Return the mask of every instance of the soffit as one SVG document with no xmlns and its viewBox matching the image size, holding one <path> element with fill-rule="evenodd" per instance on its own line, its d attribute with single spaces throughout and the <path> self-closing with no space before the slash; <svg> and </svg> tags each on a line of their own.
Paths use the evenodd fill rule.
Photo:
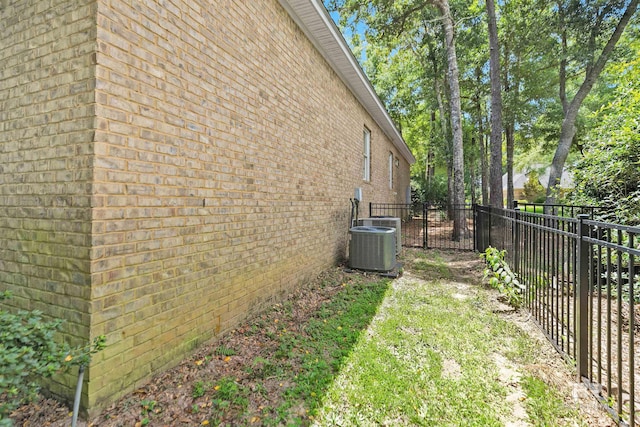
<svg viewBox="0 0 640 427">
<path fill-rule="evenodd" d="M 373 87 L 356 60 L 339 30 L 331 18 L 321 1 L 317 0 L 278 0 L 282 5 L 354 95 L 390 139 L 402 155 L 410 164 L 415 163 L 415 159 L 376 93 Z"/>
</svg>

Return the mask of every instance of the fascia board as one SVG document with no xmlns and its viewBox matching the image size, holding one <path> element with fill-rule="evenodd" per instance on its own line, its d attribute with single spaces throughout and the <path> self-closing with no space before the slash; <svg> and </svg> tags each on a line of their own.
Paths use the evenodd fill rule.
<svg viewBox="0 0 640 427">
<path fill-rule="evenodd" d="M 321 2 L 317 0 L 279 0 L 280 3 L 354 95 L 390 139 L 401 155 L 412 165 L 416 160 L 392 120 L 369 80 L 355 58 L 344 38 Z"/>
</svg>

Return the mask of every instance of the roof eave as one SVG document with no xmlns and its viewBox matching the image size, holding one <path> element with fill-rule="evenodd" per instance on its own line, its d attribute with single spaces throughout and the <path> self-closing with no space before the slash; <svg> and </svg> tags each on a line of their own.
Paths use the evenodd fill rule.
<svg viewBox="0 0 640 427">
<path fill-rule="evenodd" d="M 367 77 L 355 58 L 344 38 L 326 10 L 323 4 L 317 0 L 278 0 L 281 4 L 342 80 L 379 126 L 406 160 L 412 165 L 416 160 L 396 127 Z"/>
</svg>

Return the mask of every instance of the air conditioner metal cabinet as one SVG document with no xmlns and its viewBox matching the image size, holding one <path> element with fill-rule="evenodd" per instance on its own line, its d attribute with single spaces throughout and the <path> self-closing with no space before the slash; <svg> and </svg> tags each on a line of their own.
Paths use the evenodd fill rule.
<svg viewBox="0 0 640 427">
<path fill-rule="evenodd" d="M 357 226 L 350 229 L 351 238 L 349 248 L 349 267 L 356 269 L 378 271 L 389 271 L 394 269 L 396 265 L 396 255 L 395 232 L 393 228 L 384 227 L 362 226 Z"/>
<path fill-rule="evenodd" d="M 400 254 L 402 250 L 401 234 L 401 219 L 393 217 L 374 217 L 370 218 L 366 218 L 358 219 L 357 225 L 362 226 L 387 227 L 394 228 L 396 232 L 395 234 L 396 240 L 396 254 Z"/>
</svg>

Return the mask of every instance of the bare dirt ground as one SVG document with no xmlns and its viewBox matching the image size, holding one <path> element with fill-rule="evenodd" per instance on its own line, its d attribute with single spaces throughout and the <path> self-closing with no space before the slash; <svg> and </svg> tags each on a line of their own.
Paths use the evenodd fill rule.
<svg viewBox="0 0 640 427">
<path fill-rule="evenodd" d="M 467 219 L 467 225 L 470 232 L 463 238 L 457 241 L 452 240 L 453 230 L 453 221 L 442 218 L 428 218 L 428 228 L 427 243 L 428 248 L 472 250 L 474 246 L 472 229 L 474 228 L 472 219 Z M 403 245 L 409 247 L 422 247 L 424 242 L 424 226 L 422 217 L 414 217 L 404 221 L 402 227 Z"/>
<path fill-rule="evenodd" d="M 276 377 L 263 379 L 260 389 L 247 372 L 258 357 L 269 358 L 275 349 L 272 326 L 280 320 L 280 326 L 294 331 L 303 326 L 318 307 L 338 292 L 347 277 L 343 269 L 335 268 L 325 273 L 315 281 L 289 294 L 287 301 L 289 308 L 289 316 L 283 316 L 283 304 L 279 304 L 256 318 L 252 319 L 224 336 L 216 342 L 202 348 L 169 371 L 157 376 L 148 383 L 128 394 L 91 419 L 80 421 L 78 426 L 145 426 L 144 414 L 150 415 L 148 425 L 161 426 L 178 426 L 207 425 L 211 409 L 206 399 L 194 396 L 198 382 L 217 383 L 224 378 L 231 378 L 248 392 L 248 413 L 264 414 L 265 408 L 276 408 L 282 400 L 282 385 Z M 530 370 L 559 390 L 571 407 L 580 409 L 590 426 L 615 426 L 614 422 L 610 419 L 593 396 L 581 384 L 577 384 L 570 368 L 548 342 L 526 312 L 513 310 L 496 299 L 495 311 L 528 333 L 539 342 L 539 357 L 535 364 L 527 366 L 510 366 L 509 369 L 522 373 Z M 17 426 L 69 426 L 71 419 L 69 409 L 55 400 L 44 399 L 20 408 L 11 415 Z M 453 275 L 452 281 L 480 283 L 482 267 L 477 254 L 457 252 L 439 252 L 446 260 Z M 262 425 L 261 417 L 243 418 L 232 418 L 238 414 L 228 410 L 228 417 L 221 420 L 222 425 Z M 515 416 L 515 421 L 504 422 L 509 426 L 532 425 Z M 224 348 L 237 350 L 231 355 L 225 355 Z M 405 250 L 405 257 L 411 257 L 411 250 Z M 143 402 L 155 402 L 145 407 Z M 298 408 L 301 413 L 306 408 Z"/>
</svg>

